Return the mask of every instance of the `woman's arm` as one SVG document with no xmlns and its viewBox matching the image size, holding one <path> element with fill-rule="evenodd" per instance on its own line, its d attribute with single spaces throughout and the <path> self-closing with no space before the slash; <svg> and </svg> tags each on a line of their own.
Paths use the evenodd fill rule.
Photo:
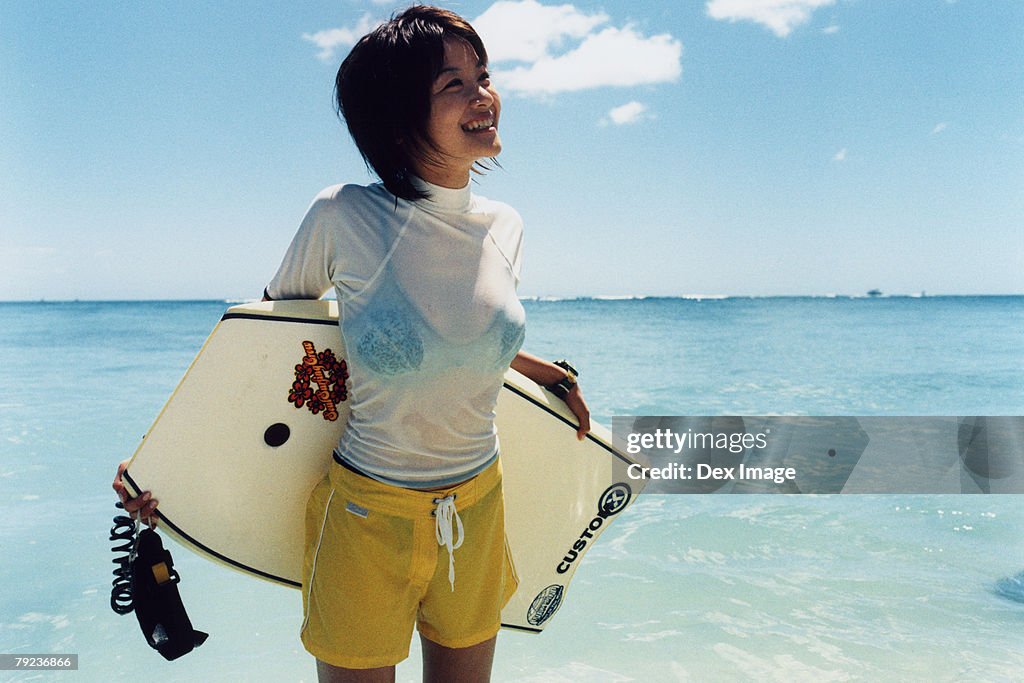
<svg viewBox="0 0 1024 683">
<path fill-rule="evenodd" d="M 512 361 L 511 367 L 538 384 L 545 387 L 561 381 L 567 377 L 567 371 L 552 363 L 526 352 L 520 351 Z M 579 425 L 577 432 L 577 438 L 582 441 L 590 430 L 590 412 L 577 383 L 565 396 L 563 400 L 578 419 Z"/>
</svg>

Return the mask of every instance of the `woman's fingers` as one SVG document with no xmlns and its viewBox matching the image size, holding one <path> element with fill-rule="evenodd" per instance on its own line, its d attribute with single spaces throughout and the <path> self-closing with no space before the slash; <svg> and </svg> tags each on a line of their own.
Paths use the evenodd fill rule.
<svg viewBox="0 0 1024 683">
<path fill-rule="evenodd" d="M 147 491 L 135 498 L 128 498 L 124 503 L 124 509 L 130 513 L 140 513 L 144 515 L 150 514 L 157 507 L 157 501 L 153 500 L 150 492 Z"/>
<path fill-rule="evenodd" d="M 129 461 L 125 460 L 119 463 L 112 487 L 117 494 L 126 512 L 133 516 L 137 515 L 144 520 L 148 519 L 155 511 L 158 505 L 158 501 L 152 498 L 151 492 L 147 491 L 136 497 L 132 497 L 124 484 L 122 475 Z M 155 524 L 155 518 L 149 521 Z"/>
<path fill-rule="evenodd" d="M 158 505 L 158 501 L 152 498 L 151 492 L 148 491 L 137 497 L 128 499 L 124 504 L 124 508 L 132 517 L 136 516 L 147 523 L 151 526 L 155 526 L 157 522 L 157 518 L 154 514 Z"/>
<path fill-rule="evenodd" d="M 565 399 L 568 406 L 577 418 L 579 424 L 577 432 L 577 439 L 582 441 L 590 430 L 590 413 L 578 384 L 566 395 Z"/>
</svg>

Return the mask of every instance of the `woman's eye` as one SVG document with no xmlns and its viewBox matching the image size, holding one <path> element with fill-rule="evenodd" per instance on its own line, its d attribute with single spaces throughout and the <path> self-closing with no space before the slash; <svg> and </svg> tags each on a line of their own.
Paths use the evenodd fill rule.
<svg viewBox="0 0 1024 683">
<path fill-rule="evenodd" d="M 450 89 L 454 87 L 462 87 L 462 81 L 458 79 L 455 79 L 446 84 L 444 87 L 445 90 Z"/>
</svg>

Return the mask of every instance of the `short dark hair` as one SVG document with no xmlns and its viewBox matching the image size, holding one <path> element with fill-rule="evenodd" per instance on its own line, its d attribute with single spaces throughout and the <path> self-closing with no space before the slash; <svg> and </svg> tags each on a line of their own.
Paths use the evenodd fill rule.
<svg viewBox="0 0 1024 683">
<path fill-rule="evenodd" d="M 416 189 L 410 179 L 415 161 L 437 160 L 441 154 L 428 133 L 432 86 L 444 65 L 444 39 L 452 37 L 464 40 L 472 47 L 483 64 L 487 63 L 487 54 L 480 37 L 468 22 L 451 11 L 431 6 L 418 5 L 409 8 L 376 28 L 357 42 L 338 70 L 335 87 L 338 114 L 342 116 L 366 164 L 374 170 L 388 190 L 397 197 L 412 200 L 426 198 L 426 194 Z"/>
</svg>

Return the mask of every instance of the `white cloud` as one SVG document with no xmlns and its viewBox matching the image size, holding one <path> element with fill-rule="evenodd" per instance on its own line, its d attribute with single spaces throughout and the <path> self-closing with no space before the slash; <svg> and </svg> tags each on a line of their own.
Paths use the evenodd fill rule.
<svg viewBox="0 0 1024 683">
<path fill-rule="evenodd" d="M 623 125 L 636 123 L 645 118 L 651 118 L 647 113 L 648 109 L 647 106 L 637 101 L 632 101 L 628 103 L 612 109 L 608 112 L 607 118 L 602 120 L 602 123 L 606 125 L 610 122 L 616 125 Z"/>
<path fill-rule="evenodd" d="M 622 27 L 606 26 L 610 19 L 605 13 L 585 14 L 571 5 L 545 6 L 533 0 L 512 1 L 501 0 L 472 22 L 479 32 L 487 48 L 499 90 L 529 95 L 546 95 L 611 86 L 623 87 L 677 81 L 681 73 L 682 43 L 668 34 L 645 36 L 631 24 Z"/>
<path fill-rule="evenodd" d="M 681 43 L 667 34 L 663 34 L 646 38 L 629 26 L 621 29 L 609 27 L 584 39 L 578 47 L 562 55 L 545 57 L 528 66 L 516 67 L 510 70 L 497 70 L 496 80 L 501 88 L 526 94 L 552 94 L 611 86 L 632 86 L 676 81 L 681 73 Z"/>
<path fill-rule="evenodd" d="M 945 130 L 948 126 L 948 122 L 941 122 L 936 124 L 931 132 L 932 135 L 938 134 Z"/>
<path fill-rule="evenodd" d="M 603 13 L 587 15 L 568 4 L 556 6 L 544 6 L 534 0 L 523 0 L 519 2 L 500 0 L 471 22 L 483 40 L 491 62 L 512 61 L 534 62 L 548 56 L 553 48 L 560 48 L 567 39 L 582 39 L 597 27 L 608 22 L 610 17 Z"/>
<path fill-rule="evenodd" d="M 471 22 L 486 45 L 496 85 L 500 92 L 542 96 L 603 87 L 622 87 L 678 81 L 682 71 L 681 60 L 683 45 L 668 33 L 647 36 L 633 25 L 614 26 L 605 12 L 585 12 L 571 4 L 544 5 L 536 0 L 499 0 Z M 350 47 L 363 35 L 373 29 L 376 23 L 367 12 L 354 26 L 329 29 L 301 36 L 321 48 L 318 57 L 325 62 L 336 62 L 339 49 Z"/>
<path fill-rule="evenodd" d="M 752 21 L 763 25 L 780 38 L 785 37 L 795 28 L 807 22 L 816 9 L 834 4 L 836 0 L 707 0 L 706 9 L 709 16 L 715 19 L 733 22 L 742 21 Z"/>
<path fill-rule="evenodd" d="M 302 38 L 317 45 L 320 49 L 318 56 L 322 61 L 333 62 L 337 60 L 337 52 L 339 48 L 352 46 L 364 35 L 374 28 L 379 22 L 372 19 L 369 13 L 364 13 L 355 26 L 322 30 L 313 34 L 303 33 Z"/>
<path fill-rule="evenodd" d="M 837 152 L 833 157 L 832 160 L 837 162 L 841 162 L 846 160 L 847 154 L 847 148 L 844 147 Z"/>
<path fill-rule="evenodd" d="M 829 35 L 837 33 L 840 31 L 840 26 L 833 24 L 822 29 L 822 33 Z"/>
</svg>

